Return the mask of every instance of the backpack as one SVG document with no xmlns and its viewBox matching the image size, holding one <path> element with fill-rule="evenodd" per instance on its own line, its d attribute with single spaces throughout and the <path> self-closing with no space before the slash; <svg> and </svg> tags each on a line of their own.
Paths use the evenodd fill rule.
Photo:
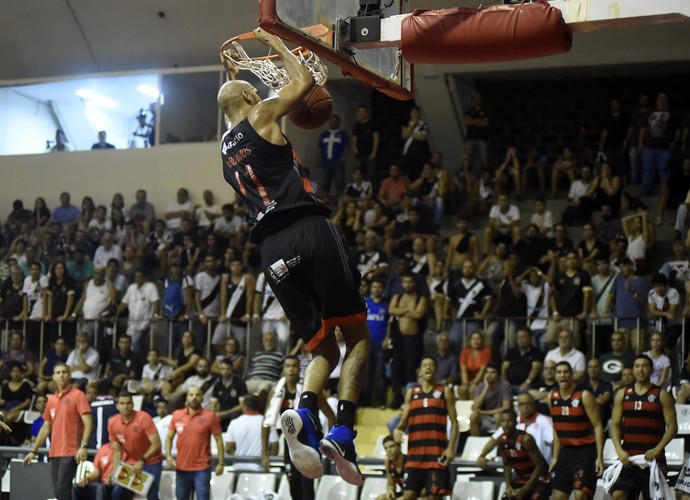
<svg viewBox="0 0 690 500">
<path fill-rule="evenodd" d="M 185 299 L 182 285 L 183 281 L 183 277 L 176 281 L 165 279 L 165 285 L 163 303 L 164 304 L 163 313 L 166 318 L 175 319 L 183 313 L 185 309 Z"/>
</svg>

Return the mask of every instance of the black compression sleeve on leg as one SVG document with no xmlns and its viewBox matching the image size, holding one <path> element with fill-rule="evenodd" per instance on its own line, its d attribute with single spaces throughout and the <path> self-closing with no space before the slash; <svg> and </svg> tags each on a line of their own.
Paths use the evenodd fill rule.
<svg viewBox="0 0 690 500">
<path fill-rule="evenodd" d="M 349 401 L 343 400 L 339 400 L 337 408 L 336 425 L 344 425 L 353 431 L 354 425 L 355 413 L 356 407 L 355 403 Z"/>
<path fill-rule="evenodd" d="M 318 411 L 318 398 L 316 393 L 310 392 L 303 392 L 300 398 L 298 408 L 306 408 L 310 410 L 313 415 L 317 415 Z"/>
</svg>

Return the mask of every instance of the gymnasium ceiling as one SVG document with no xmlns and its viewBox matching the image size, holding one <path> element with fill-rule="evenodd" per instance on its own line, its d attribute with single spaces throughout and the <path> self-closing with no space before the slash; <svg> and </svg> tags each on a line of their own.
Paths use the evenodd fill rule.
<svg viewBox="0 0 690 500">
<path fill-rule="evenodd" d="M 3 13 L 0 22 L 0 81 L 17 80 L 56 76 L 207 65 L 217 63 L 217 49 L 220 43 L 231 35 L 247 31 L 256 25 L 257 0 L 116 0 L 108 2 L 101 0 L 7 0 L 1 3 Z M 486 66 L 418 67 L 422 73 L 471 73 L 489 71 L 499 73 L 515 69 L 535 71 L 551 68 L 597 67 L 597 71 L 616 72 L 615 65 L 656 64 L 655 70 L 688 70 L 690 58 L 690 23 L 676 23 L 608 29 L 587 33 L 576 32 L 574 49 L 568 54 L 544 59 Z M 480 0 L 413 0 L 412 7 L 440 8 L 452 5 L 477 5 Z"/>
</svg>

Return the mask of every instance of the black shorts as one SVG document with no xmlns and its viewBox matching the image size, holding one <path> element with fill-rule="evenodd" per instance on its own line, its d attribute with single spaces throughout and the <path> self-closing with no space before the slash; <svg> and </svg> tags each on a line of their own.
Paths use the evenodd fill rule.
<svg viewBox="0 0 690 500">
<path fill-rule="evenodd" d="M 262 267 L 273 292 L 278 299 L 294 329 L 300 336 L 309 350 L 313 351 L 333 330 L 335 326 L 358 324 L 366 321 L 366 305 L 359 292 L 360 274 L 350 258 L 344 238 L 331 222 L 322 216 L 312 216 L 297 221 L 279 232 L 272 234 L 263 241 L 261 252 Z"/>
<path fill-rule="evenodd" d="M 450 483 L 450 476 L 447 468 L 420 469 L 412 468 L 407 468 L 404 474 L 404 490 L 416 492 L 419 495 L 424 489 L 427 496 L 431 495 L 442 496 L 451 494 Z"/>
<path fill-rule="evenodd" d="M 558 460 L 551 474 L 551 479 L 550 483 L 552 490 L 557 490 L 569 495 L 574 490 L 581 490 L 593 497 L 596 487 L 596 469 L 595 465 L 597 456 L 596 451 L 596 444 L 576 447 L 562 447 L 559 454 Z"/>
<path fill-rule="evenodd" d="M 622 468 L 617 480 L 612 487 L 612 491 L 621 490 L 628 490 L 627 498 L 638 498 L 641 493 L 644 500 L 650 500 L 649 488 L 650 472 L 649 468 L 641 468 L 636 466 L 632 466 L 627 468 Z M 663 474 L 666 475 L 666 464 L 659 464 Z"/>
</svg>

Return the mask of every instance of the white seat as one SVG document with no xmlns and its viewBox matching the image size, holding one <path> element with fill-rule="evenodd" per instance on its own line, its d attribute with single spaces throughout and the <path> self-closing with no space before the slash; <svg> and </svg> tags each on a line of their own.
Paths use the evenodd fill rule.
<svg viewBox="0 0 690 500">
<path fill-rule="evenodd" d="M 160 500 L 176 500 L 176 475 L 175 471 L 162 471 L 161 476 L 159 487 L 159 496 Z"/>
<path fill-rule="evenodd" d="M 348 483 L 338 476 L 328 475 L 323 475 L 320 480 L 316 495 L 315 500 L 319 500 L 350 499 L 357 498 L 358 491 L 358 487 Z"/>
<path fill-rule="evenodd" d="M 126 385 L 127 391 L 133 394 L 136 394 L 137 392 L 138 387 L 142 384 L 142 382 L 138 380 L 131 379 L 129 380 L 128 380 Z"/>
<path fill-rule="evenodd" d="M 476 477 L 476 474 L 471 473 L 469 474 L 457 474 L 456 477 L 456 481 L 460 481 L 467 482 L 471 481 L 472 479 Z"/>
<path fill-rule="evenodd" d="M 611 500 L 612 497 L 610 495 L 606 494 L 604 487 L 603 480 L 599 479 L 597 483 L 593 500 Z"/>
<path fill-rule="evenodd" d="M 275 474 L 269 473 L 243 473 L 239 475 L 235 488 L 235 493 L 245 496 L 261 495 L 265 491 L 274 491 L 277 478 Z"/>
<path fill-rule="evenodd" d="M 470 428 L 470 417 L 472 410 L 473 400 L 459 400 L 455 402 L 455 407 L 458 421 L 459 425 L 459 432 L 468 432 Z"/>
<path fill-rule="evenodd" d="M 387 434 L 382 434 L 378 436 L 373 452 L 373 456 L 378 457 L 386 457 L 386 454 L 385 449 L 383 444 L 383 440 L 389 435 Z"/>
<path fill-rule="evenodd" d="M 26 410 L 28 411 L 23 411 L 23 419 L 24 423 L 30 425 L 40 417 L 41 417 L 41 413 L 37 411 L 32 411 Z"/>
<path fill-rule="evenodd" d="M 684 438 L 675 438 L 666 446 L 665 450 L 665 454 L 668 466 L 674 466 L 672 465 L 680 466 L 684 464 Z"/>
<path fill-rule="evenodd" d="M 493 499 L 495 486 L 494 482 L 490 481 L 475 481 L 477 482 L 456 481 L 453 489 L 452 496 L 452 500 L 478 500 Z"/>
<path fill-rule="evenodd" d="M 613 442 L 610 438 L 605 440 L 603 452 L 603 456 L 604 464 L 608 466 L 615 462 L 618 458 Z"/>
<path fill-rule="evenodd" d="M 144 395 L 133 394 L 132 397 L 133 405 L 133 409 L 136 411 L 141 411 L 143 404 Z"/>
<path fill-rule="evenodd" d="M 484 447 L 489 441 L 492 438 L 483 436 L 469 436 L 466 441 L 461 455 L 459 460 L 476 462 Z M 497 457 L 497 451 L 495 447 L 486 456 L 487 459 L 491 459 Z"/>
<path fill-rule="evenodd" d="M 380 494 L 385 494 L 387 487 L 387 478 L 366 478 L 360 496 L 360 500 L 375 500 Z"/>
<path fill-rule="evenodd" d="M 685 434 L 690 434 L 690 405 L 686 404 L 684 405 L 676 404 L 676 409 L 678 429 L 678 434 L 682 435 Z"/>
<path fill-rule="evenodd" d="M 502 482 L 499 487 L 498 496 L 497 495 L 498 500 L 502 500 L 504 493 L 505 495 L 506 489 L 506 483 L 504 482 Z"/>
<path fill-rule="evenodd" d="M 210 496 L 215 500 L 225 500 L 232 495 L 235 481 L 235 473 L 231 472 L 227 472 L 227 469 L 220 477 L 212 473 L 211 480 Z"/>
<path fill-rule="evenodd" d="M 278 492 L 278 500 L 291 500 L 291 496 L 288 479 L 285 473 L 281 478 L 279 485 Z"/>
</svg>

